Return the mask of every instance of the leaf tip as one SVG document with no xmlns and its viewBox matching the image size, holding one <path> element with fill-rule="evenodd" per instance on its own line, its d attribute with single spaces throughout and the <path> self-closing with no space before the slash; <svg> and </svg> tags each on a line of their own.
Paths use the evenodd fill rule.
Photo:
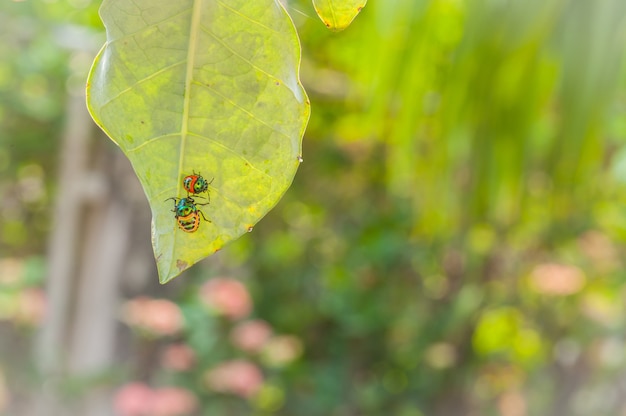
<svg viewBox="0 0 626 416">
<path fill-rule="evenodd" d="M 157 268 L 158 268 L 159 283 L 162 285 L 166 284 L 177 276 L 178 276 L 178 273 L 173 274 L 169 271 L 163 271 L 158 264 Z"/>
</svg>

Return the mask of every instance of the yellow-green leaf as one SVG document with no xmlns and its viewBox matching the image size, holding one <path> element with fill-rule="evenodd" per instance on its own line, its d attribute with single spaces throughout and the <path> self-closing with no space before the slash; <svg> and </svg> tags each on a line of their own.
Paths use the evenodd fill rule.
<svg viewBox="0 0 626 416">
<path fill-rule="evenodd" d="M 354 19 L 360 12 L 368 1 L 366 0 L 313 0 L 314 7 L 317 13 L 320 18 L 328 28 L 334 31 L 341 31 L 348 27 Z"/>
<path fill-rule="evenodd" d="M 87 84 L 87 101 L 92 117 L 129 158 L 149 200 L 152 212 L 152 241 L 161 283 L 167 282 L 195 263 L 251 229 L 279 200 L 291 183 L 301 159 L 301 140 L 309 117 L 310 105 L 299 80 L 300 45 L 294 26 L 282 5 L 276 0 L 104 0 L 100 12 L 107 34 L 107 41 L 95 60 Z M 189 234 L 180 229 L 172 211 L 174 203 L 166 198 L 188 196 L 182 185 L 183 177 L 198 172 L 213 183 L 209 186 L 210 205 L 198 206 L 209 221 L 201 220 L 198 230 Z M 197 197 L 195 203 L 205 203 L 209 200 Z"/>
</svg>

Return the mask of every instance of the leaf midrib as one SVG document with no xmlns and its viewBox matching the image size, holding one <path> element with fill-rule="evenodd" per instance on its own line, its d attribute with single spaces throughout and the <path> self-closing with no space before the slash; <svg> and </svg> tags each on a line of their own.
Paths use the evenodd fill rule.
<svg viewBox="0 0 626 416">
<path fill-rule="evenodd" d="M 191 99 L 191 89 L 193 78 L 197 45 L 198 43 L 201 12 L 203 0 L 194 0 L 191 18 L 191 24 L 189 36 L 189 46 L 188 50 L 185 80 L 185 87 L 183 105 L 181 128 L 181 140 L 177 181 L 181 177 L 186 141 L 188 130 L 189 110 Z M 176 189 L 180 189 L 179 184 Z"/>
<path fill-rule="evenodd" d="M 180 178 L 182 178 L 182 172 L 185 153 L 186 141 L 188 134 L 188 129 L 189 111 L 191 99 L 191 89 L 193 78 L 197 45 L 199 36 L 198 36 L 202 11 L 203 0 L 194 0 L 191 17 L 191 23 L 189 35 L 189 44 L 185 77 L 185 87 L 183 101 L 183 107 L 181 125 L 181 130 L 180 134 L 181 138 L 179 159 L 176 190 L 178 195 L 181 189 Z M 176 240 L 178 235 L 176 227 L 174 227 L 173 248 L 176 247 Z M 172 259 L 172 264 L 175 264 L 175 259 Z"/>
</svg>

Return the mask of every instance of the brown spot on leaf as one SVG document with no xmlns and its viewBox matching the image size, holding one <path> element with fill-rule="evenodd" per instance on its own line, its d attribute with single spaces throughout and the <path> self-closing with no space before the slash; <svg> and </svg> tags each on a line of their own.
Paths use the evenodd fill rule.
<svg viewBox="0 0 626 416">
<path fill-rule="evenodd" d="M 176 264 L 177 269 L 181 272 L 188 268 L 189 266 L 187 262 L 183 260 L 179 259 L 177 259 Z"/>
</svg>

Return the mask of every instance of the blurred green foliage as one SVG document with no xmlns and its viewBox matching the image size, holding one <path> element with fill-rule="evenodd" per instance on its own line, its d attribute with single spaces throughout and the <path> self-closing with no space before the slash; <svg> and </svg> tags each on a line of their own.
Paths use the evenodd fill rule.
<svg viewBox="0 0 626 416">
<path fill-rule="evenodd" d="M 97 2 L 76 0 L 72 1 L 8 1 L 0 4 L 0 114 L 0 241 L 0 253 L 21 255 L 42 254 L 46 241 L 43 237 L 48 231 L 52 203 L 50 192 L 54 187 L 60 137 L 62 130 L 66 98 L 67 94 L 83 90 L 85 74 L 92 58 L 88 37 L 101 36 L 93 30 L 101 26 L 97 14 Z"/>
<path fill-rule="evenodd" d="M 292 187 L 278 206 L 249 234 L 222 251 L 225 265 L 245 275 L 255 303 L 253 315 L 268 322 L 277 333 L 294 335 L 302 341 L 303 354 L 290 364 L 277 368 L 233 348 L 228 339 L 232 324 L 222 319 L 208 319 L 196 296 L 201 283 L 213 274 L 210 261 L 186 274 L 187 286 L 177 299 L 188 325 L 182 338 L 199 356 L 194 370 L 174 374 L 153 368 L 154 383 L 174 383 L 191 389 L 201 398 L 206 414 L 344 415 L 617 415 L 626 409 L 623 392 L 626 346 L 624 244 L 626 237 L 626 147 L 626 74 L 624 67 L 626 3 L 619 1 L 400 0 L 370 3 L 344 33 L 332 34 L 318 21 L 310 4 L 303 0 L 289 4 L 303 43 L 303 79 L 314 108 L 304 144 L 304 160 Z M 49 150 L 37 157 L 39 147 L 50 146 L 62 117 L 61 95 L 68 75 L 67 54 L 36 46 L 51 41 L 41 34 L 22 49 L 14 45 L 0 65 L 2 204 L 3 213 L 12 207 L 7 192 L 25 165 L 54 166 Z M 200 379 L 206 367 L 241 356 L 262 364 L 267 384 L 249 401 L 207 391 Z M 38 24 L 15 26 L 13 34 L 34 27 L 43 31 L 61 21 L 90 27 L 96 21 L 92 8 L 69 15 L 52 9 L 74 10 L 69 2 L 26 2 L 0 5 L 0 19 L 11 22 L 17 14 Z M 23 243 L 2 239 L 3 247 L 17 252 L 46 231 L 35 228 Z M 28 106 L 42 91 L 59 94 L 48 111 L 49 98 Z M 52 69 L 36 71 L 26 56 Z M 3 214 L 2 228 L 17 227 Z"/>
</svg>

